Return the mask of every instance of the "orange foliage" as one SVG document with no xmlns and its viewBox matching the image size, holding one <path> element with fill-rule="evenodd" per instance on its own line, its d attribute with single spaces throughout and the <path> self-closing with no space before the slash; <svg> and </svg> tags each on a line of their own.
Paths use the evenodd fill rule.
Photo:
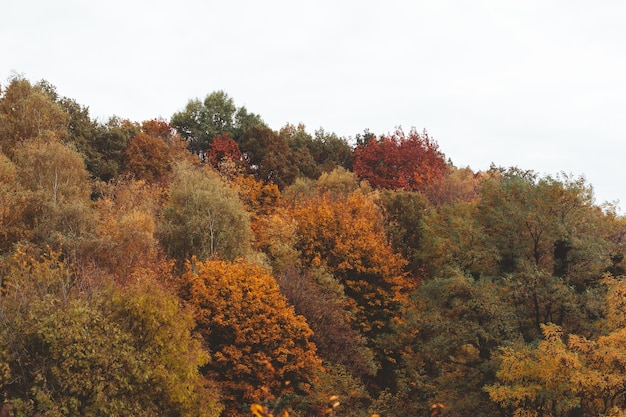
<svg viewBox="0 0 626 417">
<path fill-rule="evenodd" d="M 152 120 L 144 121 L 141 126 L 141 131 L 150 136 L 155 138 L 159 138 L 167 141 L 172 135 L 173 129 L 171 125 L 166 121 L 162 119 L 154 119 Z"/>
<path fill-rule="evenodd" d="M 124 164 L 127 171 L 131 173 L 138 179 L 142 179 L 148 181 L 158 180 L 164 177 L 170 169 L 170 161 L 168 153 L 168 147 L 165 141 L 157 137 L 154 137 L 142 132 L 132 138 L 130 143 L 124 152 Z"/>
<path fill-rule="evenodd" d="M 158 188 L 150 187 L 141 180 L 108 185 L 104 191 L 105 195 L 95 203 L 95 208 L 99 218 L 97 229 L 98 236 L 94 243 L 94 247 L 91 253 L 91 259 L 96 265 L 106 269 L 121 281 L 127 280 L 129 276 L 143 268 L 147 268 L 160 271 L 161 275 L 169 273 L 172 267 L 161 259 L 158 248 L 158 243 L 155 237 L 155 218 L 159 201 L 162 197 Z"/>
<path fill-rule="evenodd" d="M 298 201 L 292 209 L 292 214 L 298 225 L 299 238 L 297 247 L 301 252 L 304 263 L 312 267 L 325 266 L 346 286 L 346 294 L 354 300 L 360 313 L 360 326 L 362 331 L 379 330 L 388 325 L 391 318 L 395 316 L 395 311 L 402 294 L 411 284 L 404 279 L 403 268 L 406 263 L 399 255 L 394 253 L 387 241 L 382 221 L 382 215 L 372 196 L 364 194 L 361 190 L 357 190 L 343 197 L 335 198 L 328 192 L 322 193 L 315 197 Z"/>
<path fill-rule="evenodd" d="M 297 316 L 281 294 L 273 277 L 262 267 L 244 262 L 207 261 L 191 263 L 182 278 L 181 294 L 196 310 L 197 329 L 213 355 L 213 359 L 205 368 L 206 375 L 221 385 L 226 416 L 243 416 L 248 414 L 241 412 L 241 404 L 265 398 L 271 400 L 287 394 L 305 394 L 309 392 L 317 369 L 321 368 L 321 361 L 317 358 L 314 345 L 309 340 L 312 334 L 303 316 Z"/>
</svg>

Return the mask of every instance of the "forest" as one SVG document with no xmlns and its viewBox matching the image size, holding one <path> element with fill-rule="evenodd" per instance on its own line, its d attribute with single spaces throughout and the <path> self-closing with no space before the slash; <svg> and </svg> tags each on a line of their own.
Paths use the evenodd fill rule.
<svg viewBox="0 0 626 417">
<path fill-rule="evenodd" d="M 485 172 L 454 166 L 427 131 L 363 132 L 347 139 L 321 129 L 310 133 L 305 126 L 288 124 L 276 131 L 222 90 L 191 100 L 168 120 L 131 121 L 113 115 L 105 123 L 91 118 L 88 107 L 58 93 L 55 85 L 14 75 L 0 89 L 0 416 L 38 416 L 377 417 L 451 416 L 551 417 L 626 416 L 626 291 L 624 255 L 626 221 L 614 206 L 596 203 L 592 186 L 583 178 L 570 175 L 546 176 L 524 168 L 492 166 Z"/>
</svg>

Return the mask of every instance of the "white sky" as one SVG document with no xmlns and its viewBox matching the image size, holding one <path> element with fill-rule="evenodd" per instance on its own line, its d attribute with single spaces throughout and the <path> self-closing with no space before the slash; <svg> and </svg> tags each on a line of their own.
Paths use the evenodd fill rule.
<svg viewBox="0 0 626 417">
<path fill-rule="evenodd" d="M 274 129 L 303 122 L 311 134 L 320 127 L 348 138 L 368 129 L 376 135 L 392 131 L 396 127 L 426 129 L 456 166 L 484 170 L 492 164 L 532 169 L 542 174 L 570 173 L 585 176 L 594 187 L 598 203 L 618 200 L 626 207 L 624 159 L 626 155 L 626 2 L 615 0 L 586 1 L 574 0 L 490 0 L 373 1 L 221 0 L 124 0 L 0 0 L 0 81 L 3 85 L 14 71 L 35 82 L 43 78 L 56 86 L 59 93 L 89 107 L 91 116 L 105 122 L 112 114 L 138 122 L 161 116 L 168 120 L 192 98 L 203 98 L 212 91 L 224 90 L 236 103 L 259 115 Z"/>
</svg>

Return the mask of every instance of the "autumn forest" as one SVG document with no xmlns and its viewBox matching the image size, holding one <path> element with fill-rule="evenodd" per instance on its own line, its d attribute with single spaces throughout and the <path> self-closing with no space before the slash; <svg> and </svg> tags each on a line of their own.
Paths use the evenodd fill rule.
<svg viewBox="0 0 626 417">
<path fill-rule="evenodd" d="M 389 133 L 365 131 L 347 139 L 320 129 L 312 133 L 304 126 L 288 124 L 276 131 L 221 90 L 190 101 L 168 120 L 132 121 L 113 116 L 104 123 L 91 118 L 88 107 L 60 94 L 53 85 L 14 76 L 0 87 L 0 416 L 51 416 L 366 417 L 464 416 L 541 417 L 626 416 L 626 297 L 625 266 L 626 221 L 613 206 L 595 202 L 592 186 L 581 177 L 540 175 L 532 170 L 494 165 L 486 172 L 455 166 L 428 131 L 398 129 Z"/>
</svg>

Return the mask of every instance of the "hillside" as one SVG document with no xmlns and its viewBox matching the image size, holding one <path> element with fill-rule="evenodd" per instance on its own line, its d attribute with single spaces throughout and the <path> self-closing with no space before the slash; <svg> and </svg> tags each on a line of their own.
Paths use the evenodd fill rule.
<svg viewBox="0 0 626 417">
<path fill-rule="evenodd" d="M 591 185 L 582 178 L 541 176 L 532 170 L 494 165 L 485 172 L 455 166 L 427 131 L 402 130 L 380 135 L 366 131 L 351 140 L 320 130 L 310 134 L 303 125 L 287 125 L 276 131 L 220 90 L 193 101 L 169 120 L 129 121 L 114 116 L 104 123 L 92 120 L 87 107 L 57 93 L 55 86 L 15 77 L 0 92 L 0 413 L 9 416 L 265 416 L 458 416 L 626 416 L 626 323 L 624 251 L 625 221 L 611 206 L 597 206 Z"/>
</svg>

